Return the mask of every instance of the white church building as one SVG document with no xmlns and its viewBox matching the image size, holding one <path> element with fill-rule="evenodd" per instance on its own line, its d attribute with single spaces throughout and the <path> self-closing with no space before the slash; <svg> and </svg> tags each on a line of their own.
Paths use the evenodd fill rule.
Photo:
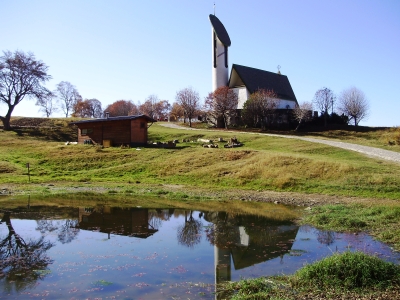
<svg viewBox="0 0 400 300">
<path fill-rule="evenodd" d="M 214 15 L 210 14 L 209 17 L 212 27 L 212 89 L 213 91 L 222 86 L 227 86 L 235 91 L 238 95 L 238 105 L 237 109 L 241 110 L 251 94 L 259 90 L 271 90 L 277 95 L 279 102 L 277 109 L 278 114 L 294 109 L 297 103 L 297 100 L 287 76 L 283 75 L 278 70 L 278 73 L 271 72 L 249 67 L 236 64 L 233 64 L 229 76 L 228 65 L 228 49 L 231 45 L 231 40 L 222 22 Z"/>
</svg>

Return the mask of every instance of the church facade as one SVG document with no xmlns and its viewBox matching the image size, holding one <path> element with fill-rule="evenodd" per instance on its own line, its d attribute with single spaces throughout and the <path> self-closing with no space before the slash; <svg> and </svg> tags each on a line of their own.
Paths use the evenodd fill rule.
<svg viewBox="0 0 400 300">
<path fill-rule="evenodd" d="M 222 22 L 214 15 L 209 16 L 212 27 L 212 89 L 213 91 L 222 86 L 227 86 L 237 93 L 238 97 L 238 104 L 237 109 L 239 114 L 251 94 L 259 90 L 273 91 L 277 95 L 278 101 L 278 105 L 276 111 L 278 122 L 288 122 L 288 116 L 297 104 L 297 100 L 287 76 L 281 74 L 280 71 L 276 73 L 240 65 L 234 63 L 229 74 L 228 69 L 228 49 L 231 45 L 231 40 Z"/>
</svg>

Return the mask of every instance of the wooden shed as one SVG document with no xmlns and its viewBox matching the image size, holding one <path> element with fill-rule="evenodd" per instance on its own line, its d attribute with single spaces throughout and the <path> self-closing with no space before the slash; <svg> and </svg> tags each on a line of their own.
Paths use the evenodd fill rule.
<svg viewBox="0 0 400 300">
<path fill-rule="evenodd" d="M 78 143 L 83 144 L 87 143 L 103 145 L 104 147 L 117 146 L 143 146 L 147 145 L 148 137 L 148 123 L 156 122 L 157 121 L 145 115 L 136 115 L 134 116 L 129 116 L 109 117 L 98 119 L 93 119 L 75 122 L 70 123 L 78 126 Z"/>
</svg>

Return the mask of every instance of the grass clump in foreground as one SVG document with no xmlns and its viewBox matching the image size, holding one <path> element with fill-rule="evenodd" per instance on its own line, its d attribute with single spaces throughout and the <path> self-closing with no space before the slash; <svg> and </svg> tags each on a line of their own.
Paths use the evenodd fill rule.
<svg viewBox="0 0 400 300">
<path fill-rule="evenodd" d="M 242 280 L 238 282 L 232 282 L 222 286 L 220 293 L 224 292 L 224 297 L 231 299 L 316 299 L 323 295 L 323 299 L 329 298 L 350 299 L 364 299 L 361 297 L 374 295 L 375 298 L 383 295 L 390 298 L 381 298 L 384 299 L 398 299 L 400 291 L 400 266 L 382 260 L 376 257 L 360 252 L 349 252 L 336 253 L 329 257 L 304 267 L 291 276 L 272 277 Z"/>
</svg>

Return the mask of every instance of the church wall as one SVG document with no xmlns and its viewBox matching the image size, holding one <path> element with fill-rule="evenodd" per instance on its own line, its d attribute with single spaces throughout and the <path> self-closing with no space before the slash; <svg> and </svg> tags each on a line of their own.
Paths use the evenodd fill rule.
<svg viewBox="0 0 400 300">
<path fill-rule="evenodd" d="M 248 99 L 250 94 L 246 88 L 247 87 L 240 87 L 238 88 L 232 88 L 232 89 L 238 96 L 238 104 L 237 109 L 243 109 L 244 102 L 245 103 Z"/>
</svg>

